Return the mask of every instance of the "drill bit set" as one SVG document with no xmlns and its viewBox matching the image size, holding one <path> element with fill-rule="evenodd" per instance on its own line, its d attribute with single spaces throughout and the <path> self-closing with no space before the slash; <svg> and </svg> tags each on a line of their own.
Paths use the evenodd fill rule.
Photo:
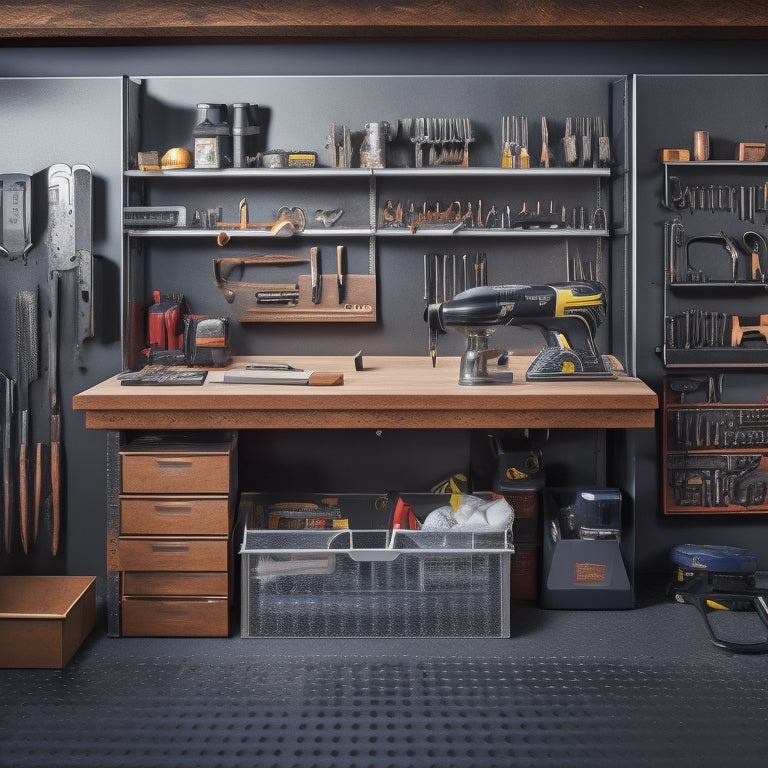
<svg viewBox="0 0 768 768">
<path fill-rule="evenodd" d="M 428 304 L 451 299 L 459 293 L 473 287 L 488 285 L 487 258 L 485 253 L 444 254 L 430 253 L 423 256 L 424 275 L 424 299 Z"/>
</svg>

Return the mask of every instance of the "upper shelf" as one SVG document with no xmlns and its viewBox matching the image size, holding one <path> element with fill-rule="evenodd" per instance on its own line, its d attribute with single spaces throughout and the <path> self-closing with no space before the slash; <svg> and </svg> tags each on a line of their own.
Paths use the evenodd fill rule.
<svg viewBox="0 0 768 768">
<path fill-rule="evenodd" d="M 224 168 L 217 170 L 194 168 L 173 169 L 162 171 L 143 171 L 129 170 L 124 173 L 128 178 L 151 179 L 180 179 L 245 178 L 249 179 L 334 178 L 354 178 L 378 176 L 387 177 L 411 177 L 416 176 L 424 178 L 452 175 L 463 176 L 528 177 L 532 176 L 569 177 L 607 177 L 611 175 L 611 168 L 490 168 L 455 166 L 441 166 L 429 168 Z"/>
<path fill-rule="evenodd" d="M 510 169 L 495 167 L 479 167 L 444 166 L 421 168 L 290 168 L 271 169 L 265 168 L 228 168 L 215 170 L 203 169 L 174 169 L 155 171 L 125 170 L 125 177 L 148 179 L 166 179 L 245 178 L 249 179 L 264 178 L 270 179 L 321 178 L 400 177 L 419 177 L 426 178 L 450 175 L 462 176 L 523 177 L 539 176 L 550 177 L 586 177 L 605 178 L 611 175 L 611 168 L 573 167 Z"/>
</svg>

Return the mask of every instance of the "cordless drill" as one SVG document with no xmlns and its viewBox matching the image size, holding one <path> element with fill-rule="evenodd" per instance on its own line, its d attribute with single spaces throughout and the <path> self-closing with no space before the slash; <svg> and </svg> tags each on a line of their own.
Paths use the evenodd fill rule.
<svg viewBox="0 0 768 768">
<path fill-rule="evenodd" d="M 496 326 L 538 327 L 548 343 L 537 355 L 526 373 L 526 380 L 589 378 L 612 378 L 616 375 L 597 350 L 593 335 L 606 316 L 606 291 L 601 283 L 594 281 L 569 281 L 544 285 L 511 285 L 475 287 L 458 294 L 454 298 L 440 304 L 431 304 L 426 308 L 425 317 L 429 327 L 429 349 L 434 366 L 437 358 L 437 335 L 454 329 L 467 335 L 467 347 L 462 357 L 459 384 L 472 385 L 511 381 L 511 373 L 488 373 L 487 359 L 501 355 L 501 350 L 488 349 L 488 337 Z"/>
</svg>

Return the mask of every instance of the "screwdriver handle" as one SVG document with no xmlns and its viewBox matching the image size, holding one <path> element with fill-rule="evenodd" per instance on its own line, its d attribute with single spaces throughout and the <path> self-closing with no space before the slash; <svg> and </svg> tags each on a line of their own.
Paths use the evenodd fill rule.
<svg viewBox="0 0 768 768">
<path fill-rule="evenodd" d="M 42 493 L 42 443 L 37 442 L 35 448 L 34 488 L 33 509 L 32 542 L 36 543 L 38 535 Z"/>
<path fill-rule="evenodd" d="M 29 510 L 28 467 L 27 444 L 23 442 L 19 448 L 19 508 L 20 534 L 23 552 L 27 555 L 29 546 Z"/>
<path fill-rule="evenodd" d="M 60 431 L 60 414 L 51 414 L 51 430 L 52 438 L 50 448 L 50 468 L 52 503 L 52 537 L 51 550 L 53 555 L 57 555 L 60 537 L 61 507 L 61 444 L 58 438 Z"/>
</svg>

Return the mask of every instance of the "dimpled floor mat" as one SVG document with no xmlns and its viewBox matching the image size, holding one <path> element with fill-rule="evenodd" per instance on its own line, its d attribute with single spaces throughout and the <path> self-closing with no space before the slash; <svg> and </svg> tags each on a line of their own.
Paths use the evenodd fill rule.
<svg viewBox="0 0 768 768">
<path fill-rule="evenodd" d="M 210 659 L 161 657 L 126 660 L 119 655 L 120 641 L 110 640 L 110 653 L 76 657 L 64 671 L 0 670 L 0 766 L 146 768 L 255 766 L 259 768 L 384 768 L 406 766 L 417 768 L 518 768 L 522 766 L 699 767 L 764 766 L 768 737 L 768 697 L 765 686 L 764 659 L 723 656 L 717 663 L 621 662 L 614 659 L 401 657 L 350 656 L 214 658 Z"/>
</svg>

